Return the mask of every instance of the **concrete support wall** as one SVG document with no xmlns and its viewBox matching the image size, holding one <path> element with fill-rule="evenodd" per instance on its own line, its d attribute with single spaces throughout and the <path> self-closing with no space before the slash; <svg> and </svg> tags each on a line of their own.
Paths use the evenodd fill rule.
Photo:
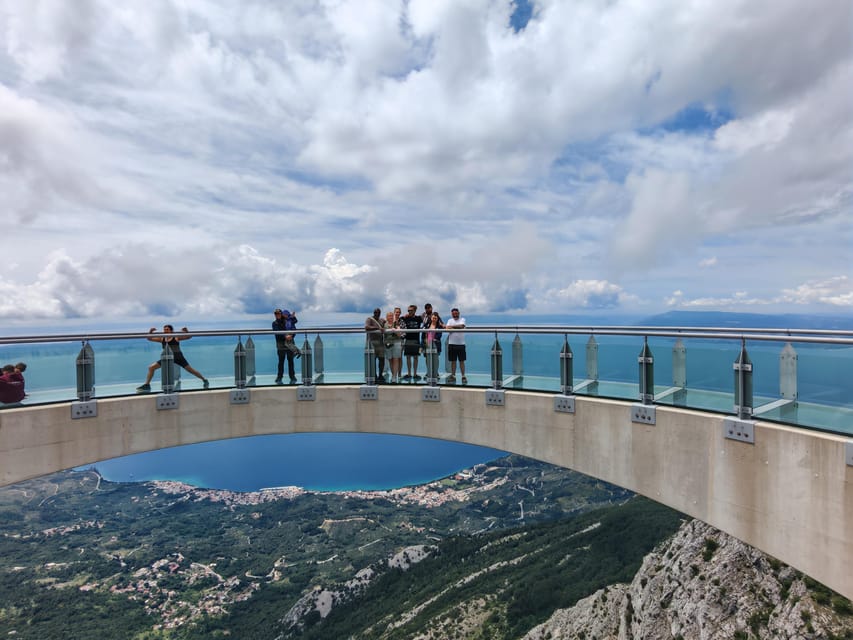
<svg viewBox="0 0 853 640">
<path fill-rule="evenodd" d="M 723 416 L 658 405 L 655 426 L 631 423 L 630 403 L 577 396 L 575 414 L 554 413 L 552 394 L 507 391 L 505 407 L 486 406 L 483 389 L 441 388 L 441 402 L 422 402 L 420 386 L 380 387 L 378 401 L 360 401 L 358 386 L 319 386 L 314 401 L 297 401 L 295 387 L 252 388 L 250 405 L 230 405 L 228 390 L 180 393 L 178 410 L 156 410 L 155 395 L 98 400 L 97 417 L 71 421 L 69 404 L 0 410 L 0 486 L 64 469 L 124 455 L 187 444 L 256 435 L 304 432 L 371 432 L 428 437 L 488 446 L 569 468 L 632 490 L 710 524 L 788 563 L 853 600 L 853 467 L 845 465 L 845 440 L 839 436 L 757 422 L 754 445 L 723 438 Z"/>
</svg>

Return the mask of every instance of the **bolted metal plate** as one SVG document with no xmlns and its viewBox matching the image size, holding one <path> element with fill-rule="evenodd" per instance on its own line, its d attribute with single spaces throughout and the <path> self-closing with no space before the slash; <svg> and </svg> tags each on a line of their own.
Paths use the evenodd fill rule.
<svg viewBox="0 0 853 640">
<path fill-rule="evenodd" d="M 487 389 L 485 393 L 486 406 L 505 406 L 505 391 L 501 389 Z"/>
<path fill-rule="evenodd" d="M 156 397 L 156 406 L 157 410 L 166 410 L 177 409 L 179 405 L 179 396 L 175 393 L 168 394 L 161 394 Z"/>
<path fill-rule="evenodd" d="M 846 441 L 846 447 L 845 451 L 846 455 L 846 464 L 849 466 L 853 466 L 853 441 Z"/>
<path fill-rule="evenodd" d="M 744 442 L 754 444 L 754 430 L 755 422 L 751 421 L 734 418 L 726 418 L 723 424 L 723 432 L 725 438 Z"/>
<path fill-rule="evenodd" d="M 652 425 L 656 424 L 656 407 L 652 405 L 638 404 L 633 404 L 631 407 L 631 416 L 632 422 L 637 423 Z"/>
<path fill-rule="evenodd" d="M 575 398 L 572 396 L 567 396 L 559 395 L 554 397 L 554 412 L 575 413 Z"/>
<path fill-rule="evenodd" d="M 316 388 L 312 385 L 302 385 L 297 388 L 297 400 L 302 401 L 316 401 Z"/>
<path fill-rule="evenodd" d="M 80 419 L 93 417 L 97 416 L 97 400 L 90 400 L 88 401 L 80 401 L 72 402 L 71 407 L 71 419 Z"/>
<path fill-rule="evenodd" d="M 360 400 L 378 400 L 378 387 L 374 385 L 362 385 L 360 388 Z"/>
<path fill-rule="evenodd" d="M 250 400 L 250 390 L 245 388 L 239 389 L 232 389 L 230 392 L 230 404 L 249 404 Z"/>
<path fill-rule="evenodd" d="M 423 387 L 422 390 L 422 400 L 425 401 L 436 402 L 440 402 L 440 387 Z"/>
</svg>

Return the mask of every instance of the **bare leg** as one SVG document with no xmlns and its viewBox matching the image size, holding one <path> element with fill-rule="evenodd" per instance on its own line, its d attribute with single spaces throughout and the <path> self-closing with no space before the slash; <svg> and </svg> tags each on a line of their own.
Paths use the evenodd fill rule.
<svg viewBox="0 0 853 640">
<path fill-rule="evenodd" d="M 201 380 L 204 381 L 205 379 L 203 375 L 198 371 L 196 369 L 189 365 L 187 365 L 184 369 Z"/>
<path fill-rule="evenodd" d="M 156 362 L 149 365 L 147 376 L 144 384 L 148 385 L 151 381 L 156 370 L 160 368 L 161 366 L 160 362 Z"/>
</svg>

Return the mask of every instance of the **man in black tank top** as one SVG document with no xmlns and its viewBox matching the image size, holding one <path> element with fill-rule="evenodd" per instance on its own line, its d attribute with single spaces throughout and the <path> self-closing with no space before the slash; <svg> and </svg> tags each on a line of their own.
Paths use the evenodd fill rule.
<svg viewBox="0 0 853 640">
<path fill-rule="evenodd" d="M 209 381 L 198 371 L 189 364 L 182 352 L 180 346 L 180 341 L 189 339 L 193 336 L 170 335 L 162 338 L 154 337 L 147 338 L 149 341 L 158 342 L 164 345 L 168 344 L 172 352 L 174 359 L 174 363 L 187 371 L 201 380 L 205 389 L 209 388 Z M 139 393 L 150 392 L 150 383 L 156 370 L 162 366 L 159 360 L 149 366 L 146 381 L 135 390 Z M 173 334 L 174 330 L 172 324 L 166 324 L 163 329 L 163 334 Z M 149 333 L 155 333 L 157 328 L 153 327 L 149 330 Z M 188 333 L 188 329 L 184 326 L 181 333 Z"/>
</svg>

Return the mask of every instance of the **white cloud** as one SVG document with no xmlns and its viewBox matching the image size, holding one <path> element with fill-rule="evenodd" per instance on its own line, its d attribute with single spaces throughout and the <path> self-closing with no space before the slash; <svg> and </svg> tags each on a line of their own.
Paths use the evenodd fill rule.
<svg viewBox="0 0 853 640">
<path fill-rule="evenodd" d="M 837 276 L 827 280 L 806 282 L 795 288 L 783 290 L 782 300 L 786 303 L 801 305 L 819 304 L 853 308 L 853 284 L 848 276 Z"/>
<path fill-rule="evenodd" d="M 768 298 L 754 296 L 746 291 L 736 291 L 725 297 L 705 297 L 687 298 L 681 290 L 675 291 L 665 300 L 665 304 L 670 307 L 736 310 L 743 310 L 753 307 L 774 306 L 790 310 L 800 307 L 818 308 L 825 312 L 834 311 L 853 310 L 853 285 L 847 276 L 837 276 L 826 280 L 806 282 L 795 287 L 782 289 L 778 294 Z"/>
<path fill-rule="evenodd" d="M 143 7 L 103 0 L 0 2 L 0 220 L 11 230 L 0 238 L 0 250 L 13 257 L 0 277 L 0 316 L 134 313 L 153 309 L 197 313 L 264 309 L 288 299 L 308 310 L 352 310 L 412 300 L 482 310 L 658 307 L 668 291 L 684 290 L 686 303 L 730 308 L 761 303 L 848 307 L 845 291 L 807 296 L 789 284 L 853 277 L 846 234 L 853 200 L 853 103 L 853 54 L 848 46 L 853 4 L 749 0 L 579 3 L 539 0 L 529 24 L 517 33 L 509 26 L 510 0 L 368 2 L 247 0 L 242 3 L 153 0 Z M 659 126 L 684 110 L 702 108 L 714 116 L 702 125 Z M 731 282 L 751 295 L 738 297 L 720 290 Z"/>
<path fill-rule="evenodd" d="M 577 280 L 570 283 L 564 288 L 548 291 L 549 296 L 572 309 L 580 308 L 585 309 L 613 309 L 635 301 L 636 297 L 626 293 L 620 286 L 606 281 L 598 280 Z"/>
</svg>

